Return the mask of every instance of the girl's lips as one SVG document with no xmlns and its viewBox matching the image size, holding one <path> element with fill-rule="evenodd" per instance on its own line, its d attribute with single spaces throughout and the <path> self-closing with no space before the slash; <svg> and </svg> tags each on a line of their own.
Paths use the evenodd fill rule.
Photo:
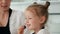
<svg viewBox="0 0 60 34">
<path fill-rule="evenodd" d="M 29 25 L 31 24 L 27 24 L 27 27 L 31 26 Z"/>
</svg>

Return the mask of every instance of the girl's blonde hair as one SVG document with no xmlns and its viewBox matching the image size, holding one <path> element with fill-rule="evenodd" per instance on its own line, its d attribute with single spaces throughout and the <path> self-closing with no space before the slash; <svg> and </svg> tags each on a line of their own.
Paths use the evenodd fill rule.
<svg viewBox="0 0 60 34">
<path fill-rule="evenodd" d="M 27 10 L 35 10 L 36 15 L 40 17 L 41 16 L 45 16 L 46 18 L 45 22 L 44 22 L 45 24 L 48 18 L 48 8 L 50 4 L 51 3 L 47 1 L 45 5 L 38 4 L 35 2 L 31 5 L 27 7 Z"/>
</svg>

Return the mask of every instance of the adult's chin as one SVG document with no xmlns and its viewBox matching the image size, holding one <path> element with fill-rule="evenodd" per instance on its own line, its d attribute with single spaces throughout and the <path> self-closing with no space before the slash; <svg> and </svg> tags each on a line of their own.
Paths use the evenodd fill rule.
<svg viewBox="0 0 60 34">
<path fill-rule="evenodd" d="M 3 11 L 8 11 L 10 9 L 8 8 L 2 8 Z"/>
<path fill-rule="evenodd" d="M 1 6 L 0 9 L 1 10 L 5 11 L 10 9 L 9 8 L 8 6 Z"/>
</svg>

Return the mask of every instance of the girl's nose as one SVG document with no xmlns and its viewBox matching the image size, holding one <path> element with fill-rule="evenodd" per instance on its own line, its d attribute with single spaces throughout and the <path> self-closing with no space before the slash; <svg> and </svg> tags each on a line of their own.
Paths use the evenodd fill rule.
<svg viewBox="0 0 60 34">
<path fill-rule="evenodd" d="M 26 19 L 25 24 L 29 23 L 29 20 L 27 20 Z"/>
</svg>

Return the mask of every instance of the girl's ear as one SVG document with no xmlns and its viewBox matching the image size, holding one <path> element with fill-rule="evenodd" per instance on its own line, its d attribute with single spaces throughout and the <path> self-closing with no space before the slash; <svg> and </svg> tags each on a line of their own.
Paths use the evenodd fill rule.
<svg viewBox="0 0 60 34">
<path fill-rule="evenodd" d="M 46 19 L 45 16 L 42 16 L 40 19 L 40 23 L 43 24 L 44 23 Z"/>
</svg>

